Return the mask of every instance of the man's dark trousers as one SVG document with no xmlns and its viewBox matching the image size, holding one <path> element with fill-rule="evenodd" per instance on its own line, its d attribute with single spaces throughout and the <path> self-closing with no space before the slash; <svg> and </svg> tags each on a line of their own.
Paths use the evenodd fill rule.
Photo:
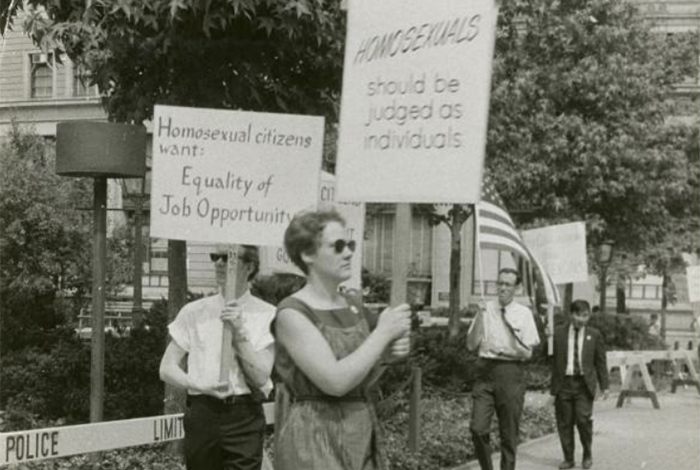
<svg viewBox="0 0 700 470">
<path fill-rule="evenodd" d="M 188 397 L 189 405 L 183 421 L 185 433 L 184 450 L 187 470 L 260 470 L 262 463 L 263 444 L 265 420 L 262 404 L 248 396 L 241 398 L 237 397 L 232 403 L 226 403 L 213 397 L 206 396 Z"/>
<path fill-rule="evenodd" d="M 555 409 L 558 432 L 565 461 L 574 462 L 575 445 L 574 432 L 574 425 L 578 430 L 583 450 L 583 459 L 591 458 L 592 438 L 592 422 L 593 398 L 590 394 L 583 377 L 584 376 L 566 376 L 563 381 L 561 389 L 555 399 Z"/>
<path fill-rule="evenodd" d="M 473 404 L 470 428 L 477 458 L 482 470 L 492 470 L 491 449 L 489 434 L 494 411 L 498 419 L 499 433 L 501 445 L 501 470 L 515 470 L 516 453 L 519 436 L 519 423 L 523 408 L 526 384 L 524 378 L 523 362 L 495 360 L 479 358 L 476 363 L 476 381 L 472 392 Z"/>
</svg>

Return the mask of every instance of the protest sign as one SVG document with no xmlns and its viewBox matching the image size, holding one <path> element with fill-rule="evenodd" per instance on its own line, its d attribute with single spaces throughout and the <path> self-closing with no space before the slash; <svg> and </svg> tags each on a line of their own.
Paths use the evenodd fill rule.
<svg viewBox="0 0 700 470">
<path fill-rule="evenodd" d="M 163 106 L 156 106 L 153 124 L 153 178 L 151 196 L 151 236 L 156 237 L 211 242 L 263 245 L 280 245 L 286 228 L 295 212 L 316 206 L 323 141 L 323 118 L 319 117 Z"/>
<path fill-rule="evenodd" d="M 524 243 L 550 276 L 555 284 L 575 283 L 588 281 L 588 271 L 586 251 L 586 243 L 585 224 L 581 222 L 575 222 L 536 229 L 526 230 L 521 233 Z"/>
<path fill-rule="evenodd" d="M 437 0 L 429 2 L 413 0 L 350 0 L 349 5 L 341 109 L 338 160 L 338 201 L 472 203 L 479 200 L 485 147 L 493 51 L 497 11 L 494 0 Z"/>
<path fill-rule="evenodd" d="M 335 176 L 324 171 L 321 174 L 318 204 L 319 208 L 334 207 L 346 221 L 346 237 L 355 241 L 357 245 L 352 263 L 352 278 L 342 285 L 353 288 L 361 289 L 362 249 L 364 236 L 365 208 L 363 203 L 337 202 L 335 198 Z M 303 276 L 301 270 L 294 265 L 287 255 L 283 247 L 265 247 L 264 261 L 263 265 L 266 272 L 274 272 L 291 273 Z"/>
<path fill-rule="evenodd" d="M 688 286 L 688 298 L 689 302 L 700 302 L 700 266 L 696 265 L 694 266 L 688 266 L 686 269 L 686 274 Z"/>
</svg>

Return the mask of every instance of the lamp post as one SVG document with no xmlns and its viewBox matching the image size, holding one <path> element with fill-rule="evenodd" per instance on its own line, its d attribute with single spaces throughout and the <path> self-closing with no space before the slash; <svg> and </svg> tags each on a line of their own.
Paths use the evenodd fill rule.
<svg viewBox="0 0 700 470">
<path fill-rule="evenodd" d="M 91 353 L 90 422 L 100 422 L 103 418 L 104 386 L 104 361 L 105 339 L 104 324 L 105 298 L 107 178 L 142 178 L 145 172 L 146 128 L 141 126 L 103 122 L 83 121 L 58 122 L 56 136 L 56 173 L 65 176 L 94 177 L 93 234 L 93 271 L 91 329 Z"/>
<path fill-rule="evenodd" d="M 605 315 L 606 311 L 607 271 L 613 257 L 614 241 L 606 240 L 600 244 L 598 254 L 598 262 L 600 270 L 599 282 L 600 296 L 599 301 L 600 313 Z"/>
<path fill-rule="evenodd" d="M 142 306 L 143 294 L 142 284 L 143 268 L 143 242 L 142 238 L 143 224 L 143 209 L 146 187 L 145 177 L 141 178 L 132 178 L 122 179 L 122 183 L 125 196 L 134 201 L 134 249 L 133 291 L 132 322 L 132 327 L 136 329 L 140 328 L 143 318 L 143 310 Z"/>
</svg>

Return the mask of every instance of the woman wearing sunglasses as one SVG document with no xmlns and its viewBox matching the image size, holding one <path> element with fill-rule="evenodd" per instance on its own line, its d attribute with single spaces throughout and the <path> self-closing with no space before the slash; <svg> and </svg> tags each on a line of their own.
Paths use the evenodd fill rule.
<svg viewBox="0 0 700 470">
<path fill-rule="evenodd" d="M 358 300 L 339 291 L 339 285 L 351 277 L 351 262 L 356 242 L 346 239 L 345 221 L 336 211 L 305 212 L 294 217 L 285 233 L 285 247 L 290 258 L 307 276 L 307 282 L 303 288 L 280 303 L 273 329 L 277 342 L 276 370 L 290 394 L 291 407 L 283 421 L 276 423 L 275 469 L 280 470 L 316 469 L 361 470 L 386 469 L 386 463 L 377 438 L 378 424 L 373 404 L 368 397 L 367 389 L 375 377 L 382 361 L 394 360 L 407 356 L 409 351 L 410 307 L 405 304 L 384 310 L 378 318 L 371 316 Z"/>
</svg>

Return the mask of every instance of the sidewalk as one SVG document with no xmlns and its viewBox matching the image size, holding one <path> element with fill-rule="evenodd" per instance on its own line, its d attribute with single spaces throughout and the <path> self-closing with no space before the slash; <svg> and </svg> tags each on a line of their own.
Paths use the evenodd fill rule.
<svg viewBox="0 0 700 470">
<path fill-rule="evenodd" d="M 615 408 L 618 395 L 612 395 L 604 402 L 596 401 L 594 408 L 593 470 L 700 470 L 700 396 L 694 386 L 686 389 L 680 387 L 675 395 L 665 391 L 659 394 L 660 410 L 654 409 L 649 399 L 634 397 L 621 408 Z M 562 459 L 561 449 L 557 435 L 553 434 L 521 444 L 517 454 L 517 470 L 557 469 Z M 453 470 L 479 470 L 478 461 L 472 461 Z M 581 468 L 581 447 L 576 433 L 576 468 Z M 495 469 L 500 469 L 500 456 L 495 454 L 493 460 Z"/>
</svg>

